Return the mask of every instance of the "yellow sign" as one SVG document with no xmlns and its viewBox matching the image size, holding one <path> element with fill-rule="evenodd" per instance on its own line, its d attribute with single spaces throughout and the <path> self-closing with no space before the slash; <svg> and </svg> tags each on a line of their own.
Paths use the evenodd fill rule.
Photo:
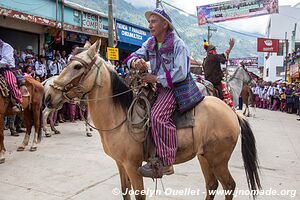
<svg viewBox="0 0 300 200">
<path fill-rule="evenodd" d="M 108 60 L 119 60 L 119 49 L 117 48 L 107 47 L 107 56 Z"/>
</svg>

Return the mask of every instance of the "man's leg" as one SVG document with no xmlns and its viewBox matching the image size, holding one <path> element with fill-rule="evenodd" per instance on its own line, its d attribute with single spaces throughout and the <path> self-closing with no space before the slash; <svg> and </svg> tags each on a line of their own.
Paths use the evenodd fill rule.
<svg viewBox="0 0 300 200">
<path fill-rule="evenodd" d="M 220 82 L 221 83 L 214 84 L 214 85 L 218 92 L 218 96 L 222 101 L 224 99 L 222 87 L 222 83 Z"/>
<path fill-rule="evenodd" d="M 12 96 L 15 101 L 16 102 L 12 102 L 13 106 L 13 111 L 16 112 L 20 112 L 20 109 L 18 108 L 22 102 L 22 95 L 19 89 L 18 90 L 17 81 L 15 75 L 9 70 L 7 70 L 3 72 L 3 74 L 6 80 Z"/>
<path fill-rule="evenodd" d="M 171 118 L 172 115 L 176 108 L 176 103 L 174 93 L 172 89 L 162 88 L 159 92 L 157 99 L 153 107 L 151 112 L 152 134 L 156 147 L 156 152 L 161 160 L 164 167 L 162 173 L 169 175 L 173 173 L 173 169 L 172 164 L 174 163 L 176 154 L 177 146 L 177 141 L 176 128 Z M 149 165 L 152 165 L 149 163 L 139 168 L 138 173 L 143 176 L 148 177 L 152 177 L 152 178 L 156 176 L 159 169 L 155 169 Z"/>
</svg>

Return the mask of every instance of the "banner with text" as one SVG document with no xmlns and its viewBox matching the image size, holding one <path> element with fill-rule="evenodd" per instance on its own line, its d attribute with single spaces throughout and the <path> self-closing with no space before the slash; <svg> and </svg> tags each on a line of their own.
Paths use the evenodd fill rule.
<svg viewBox="0 0 300 200">
<path fill-rule="evenodd" d="M 247 69 L 248 68 L 258 68 L 258 57 L 246 57 L 244 58 L 230 58 L 228 63 L 228 67 L 235 68 L 240 66 L 241 64 L 239 63 L 243 62 Z"/>
<path fill-rule="evenodd" d="M 264 15 L 275 13 L 278 13 L 278 0 L 234 0 L 212 4 L 201 6 L 197 6 L 198 24 L 203 25 L 207 23 L 212 23 L 221 22 L 241 18 L 245 18 Z"/>
<path fill-rule="evenodd" d="M 277 39 L 260 38 L 257 38 L 257 51 L 260 52 L 278 52 L 279 50 L 279 40 Z"/>
</svg>

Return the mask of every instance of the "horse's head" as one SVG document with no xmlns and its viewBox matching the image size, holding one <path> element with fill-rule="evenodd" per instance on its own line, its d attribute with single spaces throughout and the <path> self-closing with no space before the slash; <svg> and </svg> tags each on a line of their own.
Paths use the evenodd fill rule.
<svg viewBox="0 0 300 200">
<path fill-rule="evenodd" d="M 233 75 L 230 77 L 229 81 L 231 80 L 235 80 L 242 81 L 243 84 L 249 84 L 254 81 L 253 80 L 248 70 L 242 65 L 242 66 L 237 68 Z"/>
<path fill-rule="evenodd" d="M 99 57 L 98 53 L 101 43 L 98 39 L 92 46 L 88 41 L 86 44 L 83 51 L 76 55 L 71 58 L 71 60 L 54 82 L 53 84 L 47 92 L 45 97 L 46 103 L 49 108 L 57 108 L 65 102 L 77 97 L 77 98 L 81 98 L 85 94 L 91 91 L 96 81 L 97 76 L 100 74 L 100 68 L 104 60 Z"/>
</svg>

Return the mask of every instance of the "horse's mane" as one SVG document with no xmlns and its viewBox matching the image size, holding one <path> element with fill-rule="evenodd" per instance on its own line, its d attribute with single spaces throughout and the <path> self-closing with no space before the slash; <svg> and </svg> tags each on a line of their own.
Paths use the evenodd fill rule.
<svg viewBox="0 0 300 200">
<path fill-rule="evenodd" d="M 228 81 L 231 81 L 236 75 L 239 70 L 239 67 L 237 67 L 237 68 L 232 76 L 231 75 Z"/>
<path fill-rule="evenodd" d="M 113 95 L 117 95 L 119 95 L 114 97 L 113 96 L 113 100 L 115 104 L 120 104 L 124 110 L 127 110 L 130 106 L 132 102 L 133 98 L 133 92 L 131 91 L 127 92 L 125 91 L 131 90 L 130 89 L 129 86 L 126 84 L 114 70 L 110 69 L 109 71 L 111 72 L 111 77 L 112 91 Z M 127 93 L 120 95 L 117 94 L 124 93 L 122 92 L 126 92 Z"/>
</svg>

